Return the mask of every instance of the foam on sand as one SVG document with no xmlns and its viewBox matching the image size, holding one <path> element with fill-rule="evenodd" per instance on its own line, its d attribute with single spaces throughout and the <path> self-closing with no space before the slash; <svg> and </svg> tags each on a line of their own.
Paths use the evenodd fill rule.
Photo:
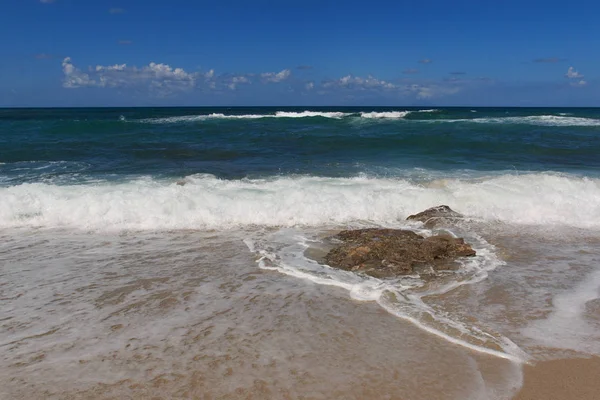
<svg viewBox="0 0 600 400">
<path fill-rule="evenodd" d="M 262 269 L 273 270 L 301 279 L 310 281 L 321 285 L 336 286 L 347 290 L 352 298 L 359 301 L 375 301 L 384 309 L 397 317 L 405 320 L 425 331 L 449 342 L 477 352 L 519 363 L 526 362 L 528 355 L 509 339 L 498 333 L 465 323 L 447 313 L 441 313 L 435 310 L 423 300 L 427 296 L 443 294 L 460 286 L 479 282 L 487 277 L 487 273 L 503 263 L 494 254 L 493 247 L 479 237 L 475 238 L 478 254 L 475 258 L 465 262 L 461 272 L 451 277 L 447 277 L 439 284 L 431 285 L 414 276 L 404 277 L 394 280 L 382 280 L 332 268 L 305 257 L 304 253 L 314 239 L 308 238 L 293 229 L 283 229 L 265 239 L 257 241 L 246 239 L 247 247 L 259 256 L 258 263 Z"/>
</svg>

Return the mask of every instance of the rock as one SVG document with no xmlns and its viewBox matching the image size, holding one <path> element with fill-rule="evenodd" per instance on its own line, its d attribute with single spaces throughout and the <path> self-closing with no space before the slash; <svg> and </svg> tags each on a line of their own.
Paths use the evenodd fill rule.
<svg viewBox="0 0 600 400">
<path fill-rule="evenodd" d="M 405 230 L 369 228 L 371 229 L 345 230 L 333 237 L 343 242 L 325 255 L 325 262 L 332 267 L 350 271 L 360 272 L 378 278 L 384 278 L 423 272 L 426 268 L 434 271 L 456 267 L 456 258 L 475 256 L 476 252 L 462 238 L 455 238 L 449 235 L 441 235 L 425 238 L 411 231 Z"/>
<path fill-rule="evenodd" d="M 423 222 L 425 227 L 429 229 L 441 224 L 450 222 L 454 222 L 457 220 L 465 219 L 463 215 L 453 210 L 449 207 L 445 205 L 441 205 L 439 206 L 433 207 L 414 215 L 410 215 L 406 220 L 414 220 Z"/>
</svg>

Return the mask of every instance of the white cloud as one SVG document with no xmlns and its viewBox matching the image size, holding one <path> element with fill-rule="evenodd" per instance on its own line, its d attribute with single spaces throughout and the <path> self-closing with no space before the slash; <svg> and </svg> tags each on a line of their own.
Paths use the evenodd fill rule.
<svg viewBox="0 0 600 400">
<path fill-rule="evenodd" d="M 224 81 L 227 86 L 230 90 L 235 90 L 239 84 L 249 84 L 251 83 L 249 77 L 244 75 L 239 75 L 241 76 L 230 76 L 224 79 Z"/>
<path fill-rule="evenodd" d="M 582 79 L 581 80 L 574 82 L 571 83 L 572 86 L 580 87 L 585 86 L 587 85 L 587 81 L 586 81 Z"/>
<path fill-rule="evenodd" d="M 406 93 L 410 95 L 414 95 L 418 99 L 428 99 L 437 98 L 458 93 L 463 89 L 458 86 L 447 86 L 431 83 L 433 84 L 415 84 L 407 85 L 404 89 Z"/>
<path fill-rule="evenodd" d="M 94 68 L 90 68 L 87 73 L 81 71 L 73 65 L 71 59 L 68 57 L 64 59 L 62 64 L 64 77 L 63 86 L 67 88 L 94 87 L 109 87 L 116 88 L 127 87 L 146 86 L 151 89 L 158 89 L 164 94 L 176 91 L 187 90 L 193 88 L 199 75 L 198 73 L 189 73 L 181 68 L 173 68 L 166 64 L 151 63 L 147 66 L 140 68 L 127 66 L 127 64 L 117 64 L 109 66 L 98 65 Z"/>
<path fill-rule="evenodd" d="M 445 82 L 440 82 L 426 81 L 416 82 L 412 80 L 405 79 L 394 83 L 371 76 L 364 78 L 356 76 L 348 75 L 338 79 L 323 82 L 317 93 L 320 94 L 330 94 L 343 91 L 348 96 L 358 95 L 363 97 L 367 93 L 371 95 L 391 96 L 399 98 L 425 100 L 439 98 L 453 95 L 462 91 L 470 85 L 476 85 L 477 81 Z M 357 94 L 361 92 L 365 94 Z"/>
<path fill-rule="evenodd" d="M 423 59 L 419 60 L 419 63 L 424 64 L 429 64 L 433 62 L 433 60 L 429 59 Z"/>
<path fill-rule="evenodd" d="M 389 90 L 396 89 L 396 86 L 392 83 L 377 79 L 370 75 L 365 78 L 349 75 L 348 75 L 336 80 L 324 82 L 322 86 L 326 88 L 341 88 L 359 90 L 376 90 L 380 89 Z"/>
<path fill-rule="evenodd" d="M 266 82 L 275 82 L 273 83 L 281 82 L 287 79 L 291 76 L 291 71 L 288 69 L 284 69 L 278 73 L 270 72 L 261 74 L 261 78 Z"/>
<path fill-rule="evenodd" d="M 142 67 L 131 66 L 127 64 L 99 65 L 87 68 L 85 72 L 75 67 L 69 57 L 63 61 L 63 87 L 68 88 L 95 87 L 104 88 L 134 88 L 138 90 L 148 90 L 160 95 L 192 90 L 211 91 L 236 90 L 241 85 L 246 85 L 256 83 L 278 83 L 290 79 L 291 72 L 288 68 L 277 73 L 271 72 L 259 74 L 225 74 L 217 75 L 213 69 L 203 72 L 191 72 L 162 63 L 151 63 Z"/>
<path fill-rule="evenodd" d="M 577 71 L 571 65 L 568 70 L 565 76 L 570 79 L 579 79 L 585 77 Z"/>
<path fill-rule="evenodd" d="M 404 79 L 392 82 L 369 75 L 365 77 L 347 75 L 340 78 L 319 83 L 303 80 L 293 80 L 291 69 L 285 69 L 279 72 L 226 74 L 216 74 L 213 69 L 193 72 L 166 64 L 153 62 L 141 67 L 124 64 L 97 65 L 79 69 L 73 64 L 71 58 L 67 57 L 62 62 L 63 76 L 63 87 L 71 89 L 90 87 L 101 88 L 130 89 L 139 92 L 146 92 L 151 95 L 162 96 L 191 91 L 200 91 L 218 93 L 239 90 L 244 86 L 253 85 L 271 85 L 289 81 L 288 89 L 306 94 L 310 92 L 323 95 L 362 96 L 382 96 L 390 98 L 423 99 L 432 99 L 455 94 L 472 85 L 478 84 L 473 80 L 462 80 L 458 82 L 438 82 L 408 79 Z M 587 83 L 583 79 L 573 80 L 573 85 L 583 86 Z"/>
<path fill-rule="evenodd" d="M 98 83 L 94 80 L 90 78 L 88 74 L 82 72 L 73 65 L 69 56 L 62 61 L 63 74 L 64 74 L 63 86 L 66 88 L 71 88 L 88 87 L 97 86 Z"/>
<path fill-rule="evenodd" d="M 127 68 L 126 64 L 120 64 L 122 65 L 106 66 L 99 66 L 101 65 L 96 66 L 95 70 L 96 72 L 107 71 L 122 71 L 126 69 Z"/>
</svg>

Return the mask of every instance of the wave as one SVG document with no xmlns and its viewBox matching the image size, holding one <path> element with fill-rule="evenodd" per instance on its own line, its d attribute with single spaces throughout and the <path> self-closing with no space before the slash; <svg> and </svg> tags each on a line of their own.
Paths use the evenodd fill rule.
<svg viewBox="0 0 600 400">
<path fill-rule="evenodd" d="M 402 221 L 409 215 L 435 205 L 446 204 L 471 217 L 487 221 L 501 221 L 514 224 L 567 226 L 594 229 L 600 228 L 600 180 L 543 173 L 522 175 L 504 175 L 474 179 L 439 179 L 422 184 L 403 179 L 298 177 L 283 177 L 268 179 L 221 180 L 211 175 L 198 175 L 187 177 L 184 182 L 144 179 L 127 182 L 77 185 L 56 185 L 41 183 L 30 183 L 0 188 L 0 228 L 25 226 L 66 227 L 103 230 L 108 229 L 223 229 L 247 226 L 332 226 L 362 224 L 390 225 Z"/>
<path fill-rule="evenodd" d="M 405 117 L 411 113 L 411 111 L 395 111 L 391 112 L 364 112 L 360 113 L 361 118 L 376 119 L 400 119 Z"/>
<path fill-rule="evenodd" d="M 339 119 L 353 114 L 350 113 L 338 112 L 315 112 L 311 111 L 295 112 L 288 112 L 278 111 L 275 115 L 276 118 L 296 118 L 315 117 L 319 117 Z"/>
<path fill-rule="evenodd" d="M 204 115 L 199 115 L 179 116 L 160 118 L 154 118 L 138 120 L 138 122 L 146 123 L 165 124 L 192 122 L 221 119 L 229 119 L 233 120 L 246 119 L 282 118 L 311 118 L 318 117 L 335 119 L 339 119 L 351 115 L 351 113 L 335 112 L 318 112 L 314 111 L 292 112 L 278 111 L 274 114 L 254 114 L 232 115 L 228 115 L 221 113 L 215 113 Z"/>
<path fill-rule="evenodd" d="M 361 118 L 374 119 L 402 119 L 411 114 L 416 113 L 430 113 L 439 112 L 439 109 L 422 109 L 424 110 L 408 111 L 398 111 L 376 112 L 361 112 L 360 115 Z"/>
<path fill-rule="evenodd" d="M 378 111 L 351 113 L 347 112 L 330 112 L 308 111 L 296 112 L 278 111 L 273 114 L 253 114 L 231 115 L 220 113 L 215 113 L 204 115 L 177 116 L 160 118 L 151 118 L 134 121 L 139 123 L 162 124 L 191 123 L 212 120 L 249 120 L 285 118 L 289 119 L 302 118 L 323 118 L 341 120 L 349 118 L 367 121 L 386 120 L 405 120 L 407 116 L 422 113 L 432 113 L 440 111 L 436 109 L 423 109 L 425 110 L 383 111 Z M 434 122 L 451 123 L 507 124 L 515 124 L 545 126 L 600 126 L 600 119 L 568 116 L 560 115 L 517 116 L 511 117 L 491 117 L 452 119 L 429 118 L 423 119 L 412 117 L 410 121 L 416 123 L 430 123 Z M 124 123 L 128 120 L 121 118 Z"/>
<path fill-rule="evenodd" d="M 600 119 L 577 117 L 560 116 L 552 115 L 542 115 L 538 116 L 507 117 L 491 118 L 462 119 L 458 120 L 444 120 L 447 122 L 469 122 L 491 124 L 522 124 L 544 126 L 600 126 Z"/>
<path fill-rule="evenodd" d="M 425 109 L 414 111 L 396 111 L 374 112 L 361 112 L 357 113 L 345 112 L 333 112 L 307 111 L 298 112 L 278 111 L 273 114 L 246 114 L 236 115 L 219 113 L 215 113 L 204 115 L 198 115 L 178 116 L 159 118 L 151 118 L 139 120 L 137 122 L 145 123 L 166 124 L 194 122 L 210 120 L 227 119 L 235 120 L 252 119 L 285 118 L 317 118 L 340 119 L 348 117 L 356 117 L 368 119 L 401 119 L 412 113 L 431 113 L 440 111 L 436 109 Z M 121 121 L 126 121 L 125 118 L 120 118 Z"/>
</svg>

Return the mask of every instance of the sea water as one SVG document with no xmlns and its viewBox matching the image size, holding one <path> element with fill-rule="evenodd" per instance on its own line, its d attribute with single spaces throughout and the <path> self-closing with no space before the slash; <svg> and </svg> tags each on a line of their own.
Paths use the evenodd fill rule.
<svg viewBox="0 0 600 400">
<path fill-rule="evenodd" d="M 521 365 L 545 359 L 600 355 L 600 109 L 451 108 L 362 108 L 0 109 L 0 394 L 7 398 L 297 398 L 510 399 L 522 382 Z M 426 236 L 437 233 L 405 218 L 409 215 L 443 203 L 466 215 L 466 220 L 444 232 L 465 238 L 478 253 L 459 267 L 432 280 L 413 276 L 380 280 L 324 266 L 322 257 L 331 245 L 329 237 L 342 228 L 387 227 L 410 229 Z"/>
</svg>

